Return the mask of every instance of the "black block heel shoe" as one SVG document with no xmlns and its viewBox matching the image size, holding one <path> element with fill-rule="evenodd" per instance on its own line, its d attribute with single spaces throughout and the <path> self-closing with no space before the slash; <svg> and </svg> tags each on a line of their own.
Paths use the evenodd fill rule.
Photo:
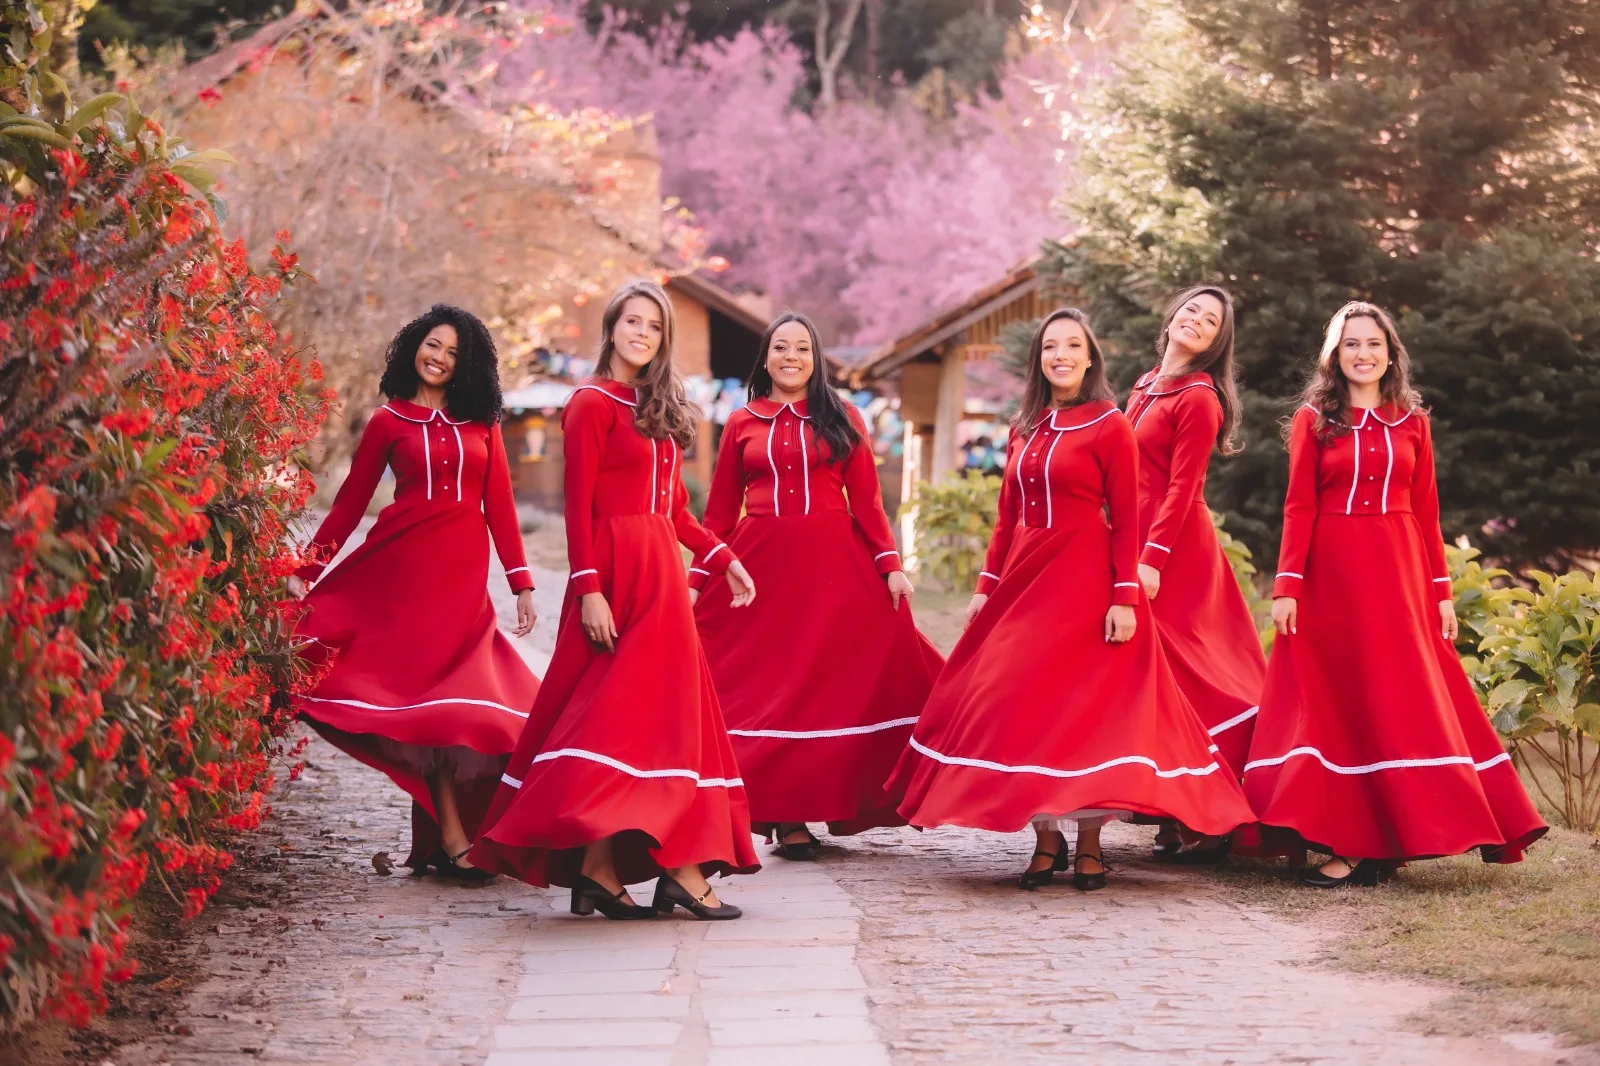
<svg viewBox="0 0 1600 1066">
<path fill-rule="evenodd" d="M 1106 884 L 1106 874 L 1109 868 L 1104 862 L 1103 857 L 1098 854 L 1090 854 L 1080 851 L 1076 858 L 1074 865 L 1073 884 L 1075 889 L 1086 892 L 1103 889 Z M 1076 863 L 1085 859 L 1091 859 L 1099 863 L 1103 869 L 1097 873 L 1084 873 L 1076 868 Z"/>
<path fill-rule="evenodd" d="M 654 909 L 623 901 L 626 890 L 614 894 L 594 880 L 580 875 L 573 884 L 571 898 L 571 913 L 585 917 L 598 910 L 605 918 L 619 920 L 641 920 L 652 919 L 657 915 Z"/>
<path fill-rule="evenodd" d="M 1181 851 L 1183 844 L 1177 825 L 1173 823 L 1163 823 L 1158 831 L 1152 846 L 1151 853 L 1152 859 L 1156 861 L 1170 861 Z"/>
<path fill-rule="evenodd" d="M 788 826 L 779 825 L 774 833 L 779 855 L 788 860 L 795 861 L 809 861 L 815 859 L 817 849 L 821 847 L 821 842 L 810 832 L 809 827 L 802 823 Z M 783 838 L 796 831 L 804 831 L 807 839 L 797 842 L 785 842 Z"/>
<path fill-rule="evenodd" d="M 697 897 L 691 894 L 668 875 L 663 874 L 658 880 L 654 895 L 653 905 L 656 912 L 664 916 L 670 914 L 675 906 L 680 906 L 702 921 L 732 920 L 742 916 L 742 909 L 730 904 L 723 904 L 713 907 L 704 902 L 713 892 L 709 885 L 705 893 Z"/>
<path fill-rule="evenodd" d="M 1394 865 L 1380 860 L 1363 859 L 1354 863 L 1341 858 L 1351 870 L 1343 877 L 1335 877 L 1322 873 L 1320 868 L 1309 868 L 1301 870 L 1297 876 L 1300 883 L 1309 887 L 1328 889 L 1346 886 L 1375 887 L 1393 876 Z"/>
<path fill-rule="evenodd" d="M 1062 852 L 1035 851 L 1030 858 L 1047 857 L 1052 860 L 1051 866 L 1039 871 L 1025 871 L 1018 880 L 1018 887 L 1030 891 L 1053 883 L 1054 874 L 1071 868 L 1068 856 L 1068 849 L 1064 847 Z"/>
</svg>

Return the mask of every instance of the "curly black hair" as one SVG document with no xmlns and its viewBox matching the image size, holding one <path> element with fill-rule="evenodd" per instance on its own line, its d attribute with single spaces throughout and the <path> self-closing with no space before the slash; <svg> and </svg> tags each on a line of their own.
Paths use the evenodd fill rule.
<svg viewBox="0 0 1600 1066">
<path fill-rule="evenodd" d="M 390 399 L 413 399 L 421 382 L 416 370 L 416 356 L 422 342 L 433 329 L 441 325 L 451 325 L 457 334 L 456 370 L 445 388 L 447 414 L 454 420 L 494 424 L 500 420 L 503 405 L 498 370 L 498 353 L 490 332 L 481 320 L 463 309 L 445 304 L 438 304 L 405 325 L 387 347 L 385 370 L 379 384 L 379 391 Z"/>
</svg>

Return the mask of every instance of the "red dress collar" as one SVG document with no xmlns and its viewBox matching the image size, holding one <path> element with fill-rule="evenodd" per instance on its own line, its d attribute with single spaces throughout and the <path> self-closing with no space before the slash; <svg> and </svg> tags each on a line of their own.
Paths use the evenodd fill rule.
<svg viewBox="0 0 1600 1066">
<path fill-rule="evenodd" d="M 1411 409 L 1403 409 L 1393 403 L 1385 403 L 1376 408 L 1370 409 L 1351 408 L 1349 414 L 1352 428 L 1367 428 L 1374 420 L 1387 426 L 1392 427 L 1399 425 L 1415 412 Z"/>
<path fill-rule="evenodd" d="M 449 418 L 445 412 L 399 398 L 392 398 L 383 406 L 392 413 L 408 421 L 425 424 L 430 423 L 437 419 L 451 425 L 463 425 L 469 420 L 456 420 Z"/>
<path fill-rule="evenodd" d="M 1048 423 L 1051 430 L 1062 431 L 1084 429 L 1119 411 L 1117 407 L 1112 401 L 1096 400 L 1063 409 L 1050 409 L 1040 420 L 1040 424 Z"/>
<path fill-rule="evenodd" d="M 1142 376 L 1135 385 L 1135 389 L 1144 390 L 1148 396 L 1166 396 L 1193 387 L 1204 385 L 1214 387 L 1214 383 L 1208 372 L 1198 371 L 1160 382 L 1159 375 L 1160 369 L 1158 365 Z"/>
<path fill-rule="evenodd" d="M 592 377 L 579 384 L 578 389 L 593 389 L 599 391 L 624 404 L 635 407 L 637 403 L 637 389 L 610 378 Z"/>
<path fill-rule="evenodd" d="M 763 397 L 751 401 L 746 405 L 753 415 L 769 420 L 776 418 L 786 407 L 800 419 L 809 419 L 808 401 L 803 400 L 792 403 L 779 403 L 767 397 Z"/>
</svg>

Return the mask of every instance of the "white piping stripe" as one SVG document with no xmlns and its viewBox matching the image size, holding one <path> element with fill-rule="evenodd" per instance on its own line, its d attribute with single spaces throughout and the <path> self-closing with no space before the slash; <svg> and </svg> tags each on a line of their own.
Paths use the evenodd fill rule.
<svg viewBox="0 0 1600 1066">
<path fill-rule="evenodd" d="M 1431 580 L 1435 583 L 1445 582 L 1447 583 L 1453 580 L 1449 577 L 1441 577 L 1437 578 Z"/>
<path fill-rule="evenodd" d="M 1470 756 L 1453 756 L 1424 759 L 1396 759 L 1355 766 L 1345 766 L 1331 762 L 1314 747 L 1304 746 L 1295 748 L 1282 756 L 1252 761 L 1246 764 L 1245 772 L 1258 768 L 1279 765 L 1298 755 L 1311 755 L 1330 771 L 1344 775 L 1358 775 L 1383 770 L 1401 768 L 1422 768 L 1452 765 L 1469 765 L 1479 772 L 1511 759 L 1509 753 L 1502 753 L 1483 762 L 1477 762 Z"/>
<path fill-rule="evenodd" d="M 1063 438 L 1062 434 L 1056 434 L 1046 454 L 1042 471 L 1044 478 L 1047 510 L 1046 529 L 1052 528 L 1053 518 L 1053 494 L 1051 490 L 1049 479 L 1049 471 L 1054 449 Z"/>
<path fill-rule="evenodd" d="M 767 444 L 767 456 L 774 475 L 774 517 L 781 517 L 781 504 L 782 486 L 777 467 L 773 458 L 772 447 L 776 424 L 775 416 L 769 423 L 769 432 Z"/>
<path fill-rule="evenodd" d="M 1014 766 L 990 761 L 944 755 L 925 746 L 914 737 L 909 738 L 910 746 L 922 754 L 944 764 L 986 769 L 1008 773 L 1029 773 L 1056 778 L 1077 778 L 1121 765 L 1138 764 L 1149 766 L 1158 777 L 1169 778 L 1184 776 L 1206 776 L 1218 770 L 1220 765 L 1215 761 L 1202 768 L 1180 767 L 1164 771 L 1152 760 L 1143 756 L 1125 756 L 1083 769 L 1069 770 L 1029 765 Z"/>
<path fill-rule="evenodd" d="M 1302 579 L 1303 581 L 1304 575 L 1296 572 L 1278 572 L 1275 577 L 1288 577 Z"/>
<path fill-rule="evenodd" d="M 1083 424 L 1072 426 L 1059 426 L 1055 424 L 1056 417 L 1062 412 L 1058 410 L 1052 411 L 1049 420 L 1052 429 L 1058 431 L 1067 431 L 1084 429 L 1094 425 L 1112 415 L 1119 413 L 1117 408 L 1113 407 L 1101 415 Z"/>
<path fill-rule="evenodd" d="M 1018 458 L 1016 470 L 1016 474 L 1021 500 L 1020 513 L 1026 518 L 1026 493 L 1023 475 L 1023 467 L 1027 457 L 1027 453 L 1039 431 L 1044 426 L 1042 421 L 1029 436 Z"/>
<path fill-rule="evenodd" d="M 1352 434 L 1355 451 L 1355 462 L 1352 483 L 1347 500 L 1346 515 L 1352 514 L 1354 497 L 1359 482 L 1360 472 L 1360 463 L 1361 443 L 1359 435 L 1361 426 L 1352 426 Z"/>
<path fill-rule="evenodd" d="M 873 558 L 874 562 L 886 556 L 895 555 L 900 555 L 897 551 L 892 550 L 877 554 Z"/>
<path fill-rule="evenodd" d="M 986 571 L 980 571 L 980 577 L 988 577 L 998 582 L 1000 576 Z"/>
<path fill-rule="evenodd" d="M 1171 553 L 1172 549 L 1152 541 L 1147 541 L 1145 546 L 1155 548 L 1167 553 Z"/>
<path fill-rule="evenodd" d="M 522 785 L 522 780 L 515 778 L 508 774 L 502 774 L 501 781 L 511 787 L 520 789 Z"/>
<path fill-rule="evenodd" d="M 658 443 L 655 438 L 651 438 L 652 455 L 651 470 L 651 481 L 649 495 L 649 513 L 656 514 L 657 480 L 657 469 L 659 457 L 658 452 Z"/>
<path fill-rule="evenodd" d="M 404 414 L 386 404 L 379 409 L 388 411 L 395 416 L 414 423 L 424 425 L 430 424 L 436 417 L 449 425 L 458 426 L 471 420 L 463 420 L 457 421 L 449 419 L 441 410 L 432 409 L 429 417 L 425 419 L 420 419 Z"/>
<path fill-rule="evenodd" d="M 1259 706 L 1254 706 L 1240 714 L 1209 729 L 1208 734 L 1213 737 L 1244 722 L 1257 715 L 1259 711 Z"/>
<path fill-rule="evenodd" d="M 305 701 L 338 704 L 365 710 L 388 712 L 395 712 L 441 705 L 466 705 L 490 707 L 507 712 L 525 719 L 529 717 L 529 712 L 520 711 L 492 701 L 462 698 L 456 699 L 437 699 L 414 704 L 395 706 L 385 706 L 352 699 L 301 696 L 297 698 Z"/>
<path fill-rule="evenodd" d="M 597 574 L 599 570 L 591 568 L 571 573 L 569 577 L 573 579 L 590 574 Z"/>
<path fill-rule="evenodd" d="M 668 440 L 669 449 L 668 484 L 666 491 L 669 497 L 662 513 L 672 515 L 675 494 L 672 490 L 676 487 L 678 466 L 680 459 L 680 452 L 675 440 Z"/>
<path fill-rule="evenodd" d="M 682 778 L 695 781 L 698 787 L 743 787 L 743 781 L 739 778 L 701 778 L 696 771 L 685 769 L 642 770 L 605 755 L 577 748 L 564 748 L 543 752 L 533 758 L 531 765 L 566 757 L 576 758 L 601 764 L 634 777 L 646 779 L 665 778 Z"/>
<path fill-rule="evenodd" d="M 1123 587 L 1133 587 L 1137 588 L 1138 584 L 1135 582 L 1123 582 L 1119 583 L 1114 583 L 1112 588 Z"/>
<path fill-rule="evenodd" d="M 707 576 L 711 576 L 709 571 L 698 567 L 691 567 L 688 572 L 695 573 L 700 573 Z"/>
<path fill-rule="evenodd" d="M 915 724 L 918 720 L 917 715 L 869 725 L 827 730 L 803 731 L 769 730 L 750 730 L 730 729 L 726 732 L 731 736 L 786 739 L 815 739 L 862 735 Z"/>
<path fill-rule="evenodd" d="M 1386 424 L 1383 430 L 1387 452 L 1387 461 L 1385 479 L 1383 486 L 1383 494 L 1381 502 L 1381 513 L 1387 515 L 1387 495 L 1391 479 L 1394 455 L 1392 440 L 1389 428 Z"/>
<path fill-rule="evenodd" d="M 458 448 L 458 468 L 456 474 L 457 486 L 456 495 L 457 503 L 462 501 L 462 483 L 464 476 L 463 470 L 464 466 L 464 450 L 458 427 L 452 426 Z"/>
<path fill-rule="evenodd" d="M 1159 392 L 1150 391 L 1146 390 L 1146 395 L 1152 397 L 1158 397 L 1174 395 L 1186 390 L 1199 387 L 1214 387 L 1212 382 L 1194 382 L 1176 389 Z"/>
<path fill-rule="evenodd" d="M 432 500 L 431 475 L 431 452 L 428 437 L 428 427 L 423 423 L 421 431 L 424 439 L 425 455 L 426 482 L 427 490 L 426 499 Z"/>
<path fill-rule="evenodd" d="M 700 562 L 708 563 L 712 556 L 727 547 L 726 543 L 720 542 L 708 552 Z"/>
<path fill-rule="evenodd" d="M 637 407 L 637 402 L 620 398 L 607 390 L 596 385 L 589 384 L 580 386 L 574 390 L 574 394 L 579 391 L 591 390 L 596 391 L 618 402 L 631 407 Z"/>
<path fill-rule="evenodd" d="M 505 571 L 506 576 L 519 572 L 532 572 L 528 566 L 522 566 L 515 568 L 509 569 Z"/>
</svg>

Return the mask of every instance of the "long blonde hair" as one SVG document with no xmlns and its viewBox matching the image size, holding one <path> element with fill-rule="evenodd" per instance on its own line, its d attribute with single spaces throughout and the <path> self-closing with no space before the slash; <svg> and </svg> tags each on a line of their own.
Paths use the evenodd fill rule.
<svg viewBox="0 0 1600 1066">
<path fill-rule="evenodd" d="M 695 441 L 702 416 L 700 409 L 688 399 L 682 380 L 673 363 L 675 331 L 675 317 L 670 299 L 664 289 L 654 281 L 639 279 L 623 285 L 611 297 L 603 314 L 601 347 L 597 357 L 596 372 L 603 377 L 612 377 L 612 365 L 615 358 L 614 330 L 626 304 L 632 297 L 644 297 L 656 304 L 662 317 L 662 339 L 657 353 L 633 384 L 637 391 L 634 425 L 645 436 L 660 440 L 672 439 L 687 450 Z"/>
<path fill-rule="evenodd" d="M 1318 439 L 1329 440 L 1350 431 L 1350 409 L 1349 386 L 1339 362 L 1338 353 L 1346 323 L 1352 318 L 1368 318 L 1374 320 L 1384 334 L 1389 353 L 1389 364 L 1379 383 L 1382 400 L 1403 410 L 1419 409 L 1422 405 L 1420 395 L 1411 387 L 1409 379 L 1409 355 L 1389 315 L 1376 305 L 1365 301 L 1351 301 L 1339 309 L 1328 322 L 1315 370 L 1301 393 L 1300 403 L 1313 409 L 1317 416 L 1315 431 Z"/>
</svg>

